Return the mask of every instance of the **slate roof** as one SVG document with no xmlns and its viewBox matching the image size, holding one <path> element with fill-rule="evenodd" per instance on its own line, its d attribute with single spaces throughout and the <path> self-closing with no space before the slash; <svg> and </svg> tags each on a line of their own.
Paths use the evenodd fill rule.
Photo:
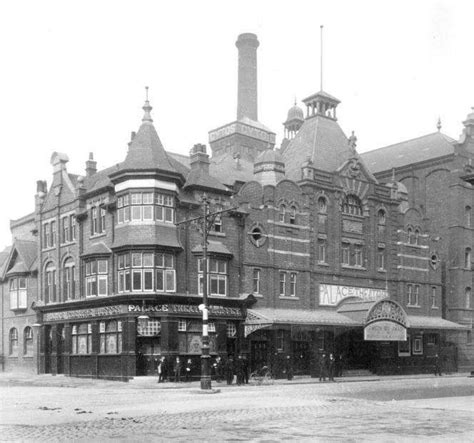
<svg viewBox="0 0 474 443">
<path fill-rule="evenodd" d="M 353 156 L 352 150 L 344 133 L 337 122 L 337 121 L 323 116 L 317 115 L 317 116 L 306 119 L 294 139 L 291 140 L 285 149 L 282 154 L 285 164 L 286 177 L 293 180 L 298 181 L 301 179 L 301 165 L 309 158 L 313 163 L 314 168 L 329 172 L 334 172 L 340 165 Z"/>
<path fill-rule="evenodd" d="M 211 253 L 226 255 L 231 256 L 233 255 L 229 250 L 223 243 L 218 241 L 208 240 L 208 252 Z M 192 249 L 193 254 L 194 253 L 202 253 L 202 245 L 200 244 L 196 246 Z"/>
<path fill-rule="evenodd" d="M 360 154 L 369 169 L 374 173 L 389 170 L 447 155 L 454 153 L 454 146 L 455 140 L 440 132 L 430 134 L 406 141 L 381 148 Z"/>
<path fill-rule="evenodd" d="M 358 324 L 349 318 L 335 311 L 327 310 L 314 310 L 292 309 L 255 308 L 247 310 L 247 317 L 245 324 L 249 325 L 254 324 L 294 324 L 317 325 L 332 325 L 357 326 Z"/>
<path fill-rule="evenodd" d="M 7 266 L 9 255 L 10 257 L 11 247 L 10 245 L 8 248 L 7 246 L 4 250 L 0 252 L 0 278 L 2 278 L 4 274 L 6 266 Z"/>
<path fill-rule="evenodd" d="M 20 240 L 16 239 L 14 243 L 13 248 L 17 250 L 20 260 L 23 261 L 28 271 L 34 270 L 33 264 L 35 264 L 37 256 L 37 243 L 34 241 Z"/>
<path fill-rule="evenodd" d="M 223 185 L 220 181 L 200 169 L 191 169 L 186 179 L 185 188 L 191 187 L 202 188 L 210 190 L 218 190 L 230 193 L 227 187 Z"/>
<path fill-rule="evenodd" d="M 92 243 L 90 247 L 88 248 L 87 253 L 82 254 L 82 256 L 101 255 L 108 255 L 112 253 L 111 249 L 103 242 L 101 240 L 100 242 Z"/>
<path fill-rule="evenodd" d="M 178 236 L 177 228 L 173 225 L 168 226 L 164 225 L 153 225 L 125 225 L 116 229 L 116 236 L 112 248 L 135 245 L 140 246 L 152 246 L 157 245 L 167 247 L 182 249 Z"/>
<path fill-rule="evenodd" d="M 120 170 L 122 162 L 111 167 L 101 170 L 97 172 L 91 176 L 84 178 L 84 185 L 88 193 L 108 186 L 113 186 L 109 178 L 109 175 Z"/>
<path fill-rule="evenodd" d="M 438 317 L 418 316 L 414 316 L 408 315 L 409 325 L 410 328 L 429 329 L 459 330 L 470 329 L 467 327 Z"/>
</svg>

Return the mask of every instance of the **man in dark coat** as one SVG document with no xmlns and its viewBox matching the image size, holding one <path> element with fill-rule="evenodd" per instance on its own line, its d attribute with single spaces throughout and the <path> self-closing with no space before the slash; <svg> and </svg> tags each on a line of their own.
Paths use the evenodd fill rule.
<svg viewBox="0 0 474 443">
<path fill-rule="evenodd" d="M 225 373 L 226 381 L 228 385 L 231 385 L 234 377 L 234 364 L 232 356 L 229 356 L 225 363 L 225 365 L 224 369 Z"/>
<path fill-rule="evenodd" d="M 186 362 L 185 369 L 185 380 L 186 382 L 191 381 L 192 363 L 192 362 L 191 358 L 188 358 Z"/>
<path fill-rule="evenodd" d="M 249 363 L 247 358 L 244 354 L 243 359 L 243 382 L 246 384 L 250 383 L 249 382 Z"/>
<path fill-rule="evenodd" d="M 326 381 L 327 371 L 327 358 L 325 353 L 324 353 L 320 356 L 319 361 L 319 374 L 320 374 L 319 379 L 320 383 L 322 381 Z"/>
<path fill-rule="evenodd" d="M 242 355 L 239 355 L 234 364 L 234 367 L 237 381 L 237 385 L 241 386 L 243 382 L 244 372 Z"/>
<path fill-rule="evenodd" d="M 438 353 L 436 353 L 434 359 L 434 372 L 435 376 L 440 375 L 438 376 L 442 376 L 441 367 L 441 360 Z"/>
<path fill-rule="evenodd" d="M 181 380 L 182 363 L 179 356 L 177 356 L 174 365 L 174 381 L 176 382 L 180 382 Z"/>
<path fill-rule="evenodd" d="M 336 362 L 333 354 L 331 353 L 329 357 L 328 364 L 329 381 L 335 381 L 334 378 L 334 376 L 336 368 Z"/>
</svg>

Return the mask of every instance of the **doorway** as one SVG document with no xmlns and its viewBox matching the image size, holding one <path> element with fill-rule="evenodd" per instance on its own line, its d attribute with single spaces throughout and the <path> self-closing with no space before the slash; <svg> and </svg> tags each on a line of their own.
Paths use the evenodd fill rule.
<svg viewBox="0 0 474 443">
<path fill-rule="evenodd" d="M 156 375 L 156 371 L 159 358 L 161 354 L 161 348 L 160 337 L 138 337 L 136 341 L 136 372 L 137 376 Z"/>
<path fill-rule="evenodd" d="M 252 372 L 260 369 L 264 366 L 269 366 L 268 355 L 268 341 L 251 341 L 251 357 L 250 368 Z"/>
</svg>

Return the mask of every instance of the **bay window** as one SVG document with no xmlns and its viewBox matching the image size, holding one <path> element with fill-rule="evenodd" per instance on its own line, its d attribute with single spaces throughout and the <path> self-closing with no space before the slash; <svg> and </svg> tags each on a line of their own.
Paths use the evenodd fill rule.
<svg viewBox="0 0 474 443">
<path fill-rule="evenodd" d="M 160 221 L 168 223 L 174 223 L 174 197 L 170 195 L 148 191 L 146 192 L 132 192 L 121 195 L 117 199 L 117 220 L 118 224 L 130 222 L 145 222 Z"/>
<path fill-rule="evenodd" d="M 26 277 L 20 277 L 16 278 L 11 278 L 9 283 L 10 297 L 10 310 L 21 309 L 27 309 L 27 281 Z"/>
</svg>

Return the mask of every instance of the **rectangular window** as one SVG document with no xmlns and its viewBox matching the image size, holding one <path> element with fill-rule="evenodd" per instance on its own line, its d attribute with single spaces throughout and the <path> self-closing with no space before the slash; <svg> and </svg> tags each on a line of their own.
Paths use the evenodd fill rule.
<svg viewBox="0 0 474 443">
<path fill-rule="evenodd" d="M 253 272 L 253 292 L 256 294 L 260 294 L 260 284 L 261 270 L 259 269 L 254 269 Z"/>
<path fill-rule="evenodd" d="M 415 336 L 413 340 L 413 355 L 422 355 L 423 353 L 423 337 L 421 336 Z"/>
<path fill-rule="evenodd" d="M 286 272 L 280 271 L 279 274 L 279 292 L 280 296 L 285 296 L 286 294 Z"/>
<path fill-rule="evenodd" d="M 360 267 L 364 266 L 363 265 L 363 254 L 362 247 L 358 245 L 356 245 L 354 249 L 355 266 Z"/>
<path fill-rule="evenodd" d="M 56 245 L 56 223 L 55 221 L 51 221 L 50 225 L 51 227 L 51 241 L 50 245 L 51 247 Z"/>
<path fill-rule="evenodd" d="M 69 227 L 70 229 L 69 222 L 69 217 L 63 217 L 61 220 L 62 230 L 61 241 L 62 243 L 66 243 L 70 241 L 69 232 Z"/>
<path fill-rule="evenodd" d="M 282 351 L 284 350 L 285 332 L 284 330 L 278 330 L 277 333 L 277 349 L 278 351 Z"/>
<path fill-rule="evenodd" d="M 90 354 L 92 351 L 92 328 L 91 324 L 87 323 L 83 323 L 78 325 L 73 325 L 71 333 L 71 354 Z"/>
<path fill-rule="evenodd" d="M 292 296 L 296 296 L 296 286 L 297 274 L 293 272 L 291 273 L 290 274 L 290 282 L 289 280 L 290 286 L 290 291 L 289 295 Z"/>
<path fill-rule="evenodd" d="M 431 308 L 436 309 L 437 309 L 437 289 L 436 287 L 432 287 L 431 292 Z"/>
<path fill-rule="evenodd" d="M 97 207 L 92 207 L 91 210 L 91 235 L 97 234 L 98 232 L 98 222 Z"/>
<path fill-rule="evenodd" d="M 405 341 L 398 341 L 398 355 L 401 357 L 407 357 L 411 355 L 411 342 L 410 337 L 411 336 L 407 335 L 407 340 Z"/>
<path fill-rule="evenodd" d="M 211 295 L 216 295 L 225 296 L 227 293 L 227 262 L 224 260 L 214 259 L 210 259 L 208 263 L 208 293 Z M 199 275 L 198 280 L 199 290 L 199 294 L 202 295 L 203 291 L 203 278 L 202 259 L 199 259 L 198 264 L 198 269 Z"/>
<path fill-rule="evenodd" d="M 99 231 L 100 233 L 104 233 L 106 230 L 106 211 L 104 208 L 100 208 L 100 222 Z"/>
<path fill-rule="evenodd" d="M 9 283 L 10 301 L 10 310 L 21 309 L 27 309 L 27 280 L 25 277 L 11 278 Z"/>
<path fill-rule="evenodd" d="M 187 329 L 187 323 L 186 319 L 179 319 L 178 322 L 178 331 L 181 332 L 185 332 Z"/>
<path fill-rule="evenodd" d="M 342 246 L 342 251 L 341 263 L 344 265 L 350 265 L 350 251 L 349 244 L 345 243 L 343 243 Z"/>
<path fill-rule="evenodd" d="M 96 260 L 88 261 L 85 266 L 86 270 L 85 284 L 86 288 L 86 296 L 106 296 L 108 293 L 108 261 L 104 259 L 98 259 Z"/>
<path fill-rule="evenodd" d="M 76 221 L 75 216 L 71 215 L 70 218 L 70 229 L 71 241 L 75 241 L 76 239 Z"/>
<path fill-rule="evenodd" d="M 383 248 L 379 248 L 377 252 L 377 266 L 379 270 L 385 270 L 385 249 Z"/>
<path fill-rule="evenodd" d="M 318 240 L 318 262 L 321 263 L 326 263 L 326 241 L 324 240 Z"/>
<path fill-rule="evenodd" d="M 212 231 L 218 233 L 222 232 L 222 219 L 220 214 L 217 214 L 215 218 L 212 227 Z"/>
<path fill-rule="evenodd" d="M 50 245 L 50 230 L 49 223 L 45 223 L 43 226 L 43 248 L 48 248 Z"/>
</svg>

